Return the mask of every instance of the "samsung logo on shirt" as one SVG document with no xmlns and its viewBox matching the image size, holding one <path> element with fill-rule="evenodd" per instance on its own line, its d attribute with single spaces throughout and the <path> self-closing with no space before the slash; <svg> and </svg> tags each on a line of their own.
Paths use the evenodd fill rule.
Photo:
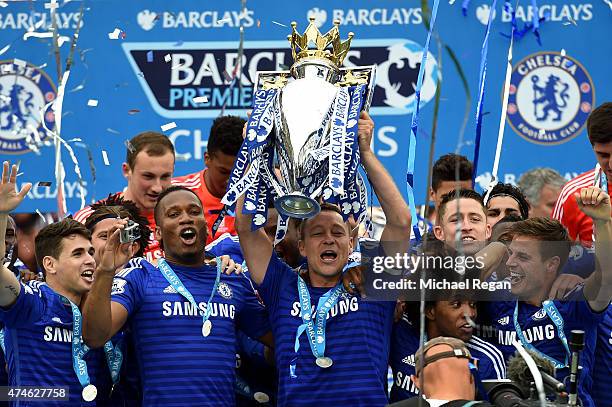
<svg viewBox="0 0 612 407">
<path fill-rule="evenodd" d="M 548 324 L 543 326 L 538 326 L 527 329 L 522 332 L 524 332 L 525 340 L 529 343 L 536 341 L 547 340 L 551 340 L 555 338 L 555 328 L 552 324 Z M 511 346 L 516 339 L 516 333 L 514 330 L 510 331 L 506 331 L 500 330 L 498 337 L 499 343 L 503 345 Z"/>
<path fill-rule="evenodd" d="M 340 301 L 329 310 L 327 318 L 334 317 L 339 314 L 342 315 L 347 313 L 351 311 L 358 311 L 359 307 L 357 297 L 350 297 L 349 299 L 345 299 Z M 293 305 L 291 312 L 291 316 L 300 316 L 300 304 L 297 300 Z M 311 312 L 313 316 L 315 312 L 315 307 L 313 306 Z"/>
<path fill-rule="evenodd" d="M 207 303 L 201 302 L 196 306 L 188 302 L 170 301 L 165 301 L 161 304 L 163 308 L 162 315 L 166 317 L 175 316 L 200 316 L 202 312 L 206 312 Z M 235 305 L 233 304 L 211 303 L 211 316 L 216 317 L 224 317 L 234 319 L 235 311 Z"/>
<path fill-rule="evenodd" d="M 46 326 L 44 330 L 44 334 L 43 339 L 48 342 L 61 342 L 72 343 L 72 330 L 67 329 L 58 327 Z"/>
</svg>

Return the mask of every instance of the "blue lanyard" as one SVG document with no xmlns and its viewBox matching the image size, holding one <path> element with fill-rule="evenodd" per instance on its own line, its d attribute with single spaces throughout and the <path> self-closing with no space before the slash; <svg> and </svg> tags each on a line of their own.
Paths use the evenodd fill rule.
<svg viewBox="0 0 612 407">
<path fill-rule="evenodd" d="M 555 326 L 559 337 L 565 349 L 565 362 L 562 363 L 540 351 L 527 341 L 518 321 L 518 307 L 519 303 L 517 300 L 515 307 L 513 319 L 516 333 L 524 347 L 531 351 L 536 353 L 553 364 L 556 369 L 562 369 L 568 366 L 570 352 L 567 339 L 564 330 L 564 322 L 561 315 L 552 301 L 546 299 L 542 305 L 544 310 Z"/>
<path fill-rule="evenodd" d="M 87 364 L 83 359 L 84 355 L 89 351 L 89 347 L 83 343 L 82 334 L 82 315 L 77 305 L 65 297 L 62 297 L 64 301 L 69 301 L 72 310 L 73 324 L 72 349 L 72 353 L 73 369 L 82 387 L 84 388 L 90 385 L 91 381 L 88 373 Z"/>
<path fill-rule="evenodd" d="M 114 346 L 110 340 L 104 344 L 104 350 L 106 359 L 110 372 L 113 385 L 115 385 L 119 380 L 119 375 L 123 361 L 123 355 L 119 347 L 120 346 Z"/>
<path fill-rule="evenodd" d="M 2 350 L 6 357 L 5 342 L 5 334 L 4 329 L 1 329 L 0 332 L 0 346 Z"/>
<path fill-rule="evenodd" d="M 317 305 L 315 321 L 314 322 L 311 313 L 311 300 L 307 285 L 298 273 L 297 285 L 301 309 L 300 314 L 303 323 L 297 329 L 294 351 L 297 353 L 300 347 L 299 339 L 305 330 L 309 338 L 309 342 L 313 356 L 318 359 L 324 357 L 326 342 L 326 325 L 327 315 L 330 309 L 337 304 L 340 296 L 346 292 L 341 281 L 333 288 L 320 297 Z M 343 273 L 350 268 L 358 266 L 360 261 L 352 261 L 343 267 Z M 296 366 L 292 366 L 293 371 Z"/>
<path fill-rule="evenodd" d="M 337 303 L 339 298 L 344 291 L 344 289 L 341 282 L 320 297 L 316 310 L 316 320 L 314 323 L 311 313 L 311 300 L 307 285 L 302 278 L 298 276 L 298 291 L 301 308 L 300 314 L 303 322 L 303 324 L 298 327 L 295 342 L 295 352 L 299 352 L 299 339 L 305 330 L 307 333 L 312 353 L 316 358 L 320 358 L 324 357 L 326 342 L 326 321 L 329 310 Z"/>
<path fill-rule="evenodd" d="M 189 301 L 192 306 L 198 309 L 203 319 L 203 324 L 205 324 L 208 320 L 212 311 L 210 305 L 219 285 L 221 273 L 221 262 L 218 258 L 216 262 L 217 266 L 216 277 L 214 285 L 206 306 L 206 310 L 203 312 L 198 306 L 193 296 L 183 284 L 179 278 L 165 260 L 163 258 L 158 260 L 158 267 L 162 273 L 162 274 L 174 289 L 181 295 Z"/>
</svg>

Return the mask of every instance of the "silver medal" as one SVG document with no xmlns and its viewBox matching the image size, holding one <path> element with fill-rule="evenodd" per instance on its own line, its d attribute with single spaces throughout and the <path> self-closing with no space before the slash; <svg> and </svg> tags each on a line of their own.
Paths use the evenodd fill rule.
<svg viewBox="0 0 612 407">
<path fill-rule="evenodd" d="M 253 396 L 255 400 L 259 403 L 266 403 L 270 401 L 270 397 L 265 393 L 261 392 L 255 392 Z"/>
<path fill-rule="evenodd" d="M 85 386 L 82 391 L 82 397 L 85 401 L 89 402 L 94 401 L 97 395 L 97 389 L 95 385 L 91 384 L 90 384 L 86 386 Z"/>
<path fill-rule="evenodd" d="M 328 368 L 332 366 L 333 362 L 331 358 L 327 357 L 319 357 L 316 359 L 316 363 L 319 367 L 324 368 Z"/>
<path fill-rule="evenodd" d="M 208 337 L 210 335 L 212 328 L 212 323 L 210 320 L 206 320 L 203 324 L 202 329 L 202 334 L 204 337 Z"/>
</svg>

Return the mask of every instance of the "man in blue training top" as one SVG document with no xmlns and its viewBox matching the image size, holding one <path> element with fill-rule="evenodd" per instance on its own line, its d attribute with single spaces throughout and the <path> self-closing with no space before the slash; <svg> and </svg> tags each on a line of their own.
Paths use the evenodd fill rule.
<svg viewBox="0 0 612 407">
<path fill-rule="evenodd" d="M 65 219 L 59 222 L 48 225 L 41 230 L 35 240 L 37 263 L 46 276 L 46 284 L 38 281 L 31 281 L 26 284 L 20 283 L 12 272 L 3 265 L 0 271 L 0 319 L 4 325 L 4 337 L 9 373 L 9 386 L 64 387 L 56 396 L 67 396 L 62 400 L 46 400 L 45 405 L 68 406 L 95 405 L 94 400 L 102 398 L 109 389 L 99 380 L 100 369 L 108 370 L 101 351 L 88 351 L 83 345 L 80 336 L 82 318 L 78 308 L 84 295 L 91 289 L 95 265 L 89 231 L 80 223 L 71 219 Z M 8 213 L 20 204 L 31 187 L 29 183 L 25 184 L 20 191 L 16 191 L 17 166 L 13 165 L 9 175 L 9 163 L 4 161 L 0 191 L 0 258 L 4 257 L 5 246 L 4 241 Z M 22 398 L 13 402 L 19 405 L 28 405 Z"/>
<path fill-rule="evenodd" d="M 425 307 L 425 332 L 427 338 L 432 339 L 440 336 L 457 338 L 464 341 L 470 352 L 478 361 L 478 375 L 481 380 L 497 380 L 506 378 L 506 365 L 503 354 L 493 345 L 473 335 L 475 321 L 477 317 L 477 307 L 475 302 L 469 298 L 474 295 L 467 292 L 451 292 L 445 297 L 451 300 L 427 301 Z M 393 371 L 394 381 L 391 390 L 391 401 L 394 402 L 416 396 L 418 391 L 410 377 L 415 374 L 415 355 L 420 343 L 418 306 L 413 304 L 408 306 L 401 320 L 394 324 L 391 348 L 390 365 Z"/>
<path fill-rule="evenodd" d="M 507 359 L 514 354 L 513 341 L 521 341 L 525 347 L 538 353 L 556 366 L 558 379 L 563 380 L 568 374 L 569 352 L 568 343 L 571 329 L 585 330 L 585 346 L 580 360 L 582 368 L 578 391 L 584 406 L 595 406 L 590 394 L 593 380 L 598 380 L 592 375 L 598 326 L 612 298 L 612 253 L 610 246 L 612 239 L 612 222 L 609 196 L 599 188 L 589 187 L 580 191 L 576 198 L 581 210 L 593 220 L 597 237 L 595 244 L 596 270 L 575 290 L 566 295 L 563 300 L 548 301 L 550 290 L 569 255 L 570 243 L 568 232 L 558 221 L 544 218 L 533 218 L 514 223 L 509 230 L 513 237 L 509 247 L 509 257 L 506 264 L 511 277 L 512 293 L 517 297 L 516 301 L 487 302 L 487 320 L 497 333 L 496 340 L 498 346 Z"/>
<path fill-rule="evenodd" d="M 234 398 L 236 335 L 237 326 L 251 337 L 260 338 L 270 331 L 265 311 L 257 300 L 247 279 L 237 274 L 225 275 L 221 259 L 212 260 L 205 251 L 207 231 L 202 203 L 194 192 L 184 187 L 172 186 L 160 194 L 154 213 L 156 223 L 155 238 L 161 242 L 165 255 L 155 267 L 143 259 L 115 275 L 116 260 L 119 249 L 118 234 L 111 229 L 92 289 L 84 306 L 84 338 L 90 346 L 99 347 L 128 322 L 133 335 L 143 386 L 143 405 L 152 406 L 231 406 L 235 404 Z"/>
<path fill-rule="evenodd" d="M 298 245 L 301 254 L 306 258 L 308 271 L 302 278 L 290 267 L 279 259 L 274 252 L 272 243 L 263 229 L 251 230 L 251 215 L 242 214 L 244 199 L 238 200 L 236 227 L 249 271 L 268 310 L 274 336 L 276 364 L 279 371 L 278 406 L 325 405 L 382 406 L 388 404 L 386 383 L 391 327 L 395 302 L 364 301 L 342 291 L 341 275 L 352 249 L 351 231 L 336 206 L 323 203 L 321 213 L 300 224 Z M 373 125 L 367 114 L 361 113 L 369 123 L 359 123 L 359 144 L 361 159 L 386 216 L 387 222 L 381 239 L 387 255 L 392 256 L 398 253 L 407 253 L 410 234 L 410 212 L 391 177 L 376 157 L 370 147 Z M 392 242 L 397 245 L 391 251 L 385 242 Z"/>
</svg>

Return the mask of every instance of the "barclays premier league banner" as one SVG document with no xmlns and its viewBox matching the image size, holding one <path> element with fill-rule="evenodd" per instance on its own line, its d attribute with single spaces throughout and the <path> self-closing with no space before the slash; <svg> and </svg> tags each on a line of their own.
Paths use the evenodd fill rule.
<svg viewBox="0 0 612 407">
<path fill-rule="evenodd" d="M 294 63 L 287 37 L 295 20 L 301 33 L 312 16 L 323 33 L 331 28 L 333 19 L 340 19 L 340 38 L 356 33 L 343 67 L 376 65 L 376 77 L 369 111 L 375 121 L 374 150 L 404 191 L 415 89 L 427 32 L 420 1 L 317 1 L 285 2 L 257 0 L 237 1 L 96 1 L 0 1 L 0 152 L 2 158 L 20 162 L 21 180 L 35 183 L 21 210 L 57 211 L 58 187 L 70 213 L 125 186 L 120 167 L 125 160 L 126 141 L 144 129 L 166 133 L 177 149 L 176 176 L 202 169 L 209 128 L 214 118 L 226 113 L 245 117 L 253 103 L 256 72 L 286 70 Z M 504 140 L 500 158 L 499 180 L 513 183 L 525 171 L 534 167 L 552 167 L 568 178 L 593 168 L 595 161 L 586 139 L 585 120 L 594 106 L 612 99 L 610 67 L 612 52 L 612 6 L 608 0 L 520 0 L 515 11 L 515 34 Z M 487 59 L 478 185 L 483 188 L 490 180 L 501 112 L 504 76 L 513 16 L 500 0 L 492 11 L 490 1 L 440 1 L 434 34 L 429 49 L 421 91 L 414 178 L 415 202 L 424 203 L 436 88 L 441 89 L 434 156 L 457 151 L 473 160 L 481 51 L 489 15 L 493 12 Z"/>
</svg>

